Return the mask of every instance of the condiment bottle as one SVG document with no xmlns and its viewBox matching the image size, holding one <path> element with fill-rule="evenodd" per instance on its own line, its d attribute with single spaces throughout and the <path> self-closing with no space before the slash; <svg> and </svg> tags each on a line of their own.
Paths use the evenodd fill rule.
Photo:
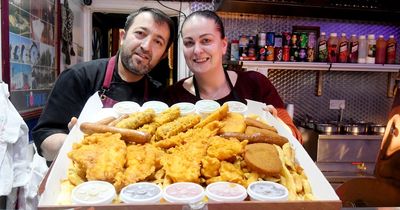
<svg viewBox="0 0 400 210">
<path fill-rule="evenodd" d="M 327 45 L 326 34 L 325 32 L 321 32 L 321 34 L 319 38 L 318 39 L 318 61 L 322 62 L 326 62 L 327 60 L 327 49 L 328 51 Z"/>
<path fill-rule="evenodd" d="M 374 64 L 375 63 L 376 49 L 376 43 L 375 36 L 374 34 L 370 34 L 368 35 L 367 46 L 368 52 L 367 54 L 366 63 L 370 63 Z"/>
<path fill-rule="evenodd" d="M 353 63 L 357 63 L 358 57 L 358 51 L 359 43 L 357 38 L 355 34 L 352 34 L 349 43 L 349 47 L 348 62 Z"/>
<path fill-rule="evenodd" d="M 367 49 L 367 45 L 366 36 L 364 35 L 360 35 L 359 38 L 359 42 L 358 59 L 358 63 L 366 63 Z"/>
<path fill-rule="evenodd" d="M 338 61 L 341 63 L 347 63 L 348 51 L 348 41 L 345 33 L 342 33 L 339 42 L 339 52 Z"/>
<path fill-rule="evenodd" d="M 327 61 L 333 63 L 337 62 L 338 44 L 337 34 L 335 33 L 331 33 L 329 38 L 328 41 L 328 57 Z"/>
<path fill-rule="evenodd" d="M 386 42 L 383 35 L 379 35 L 379 36 L 376 42 L 376 56 L 375 63 L 378 64 L 384 64 L 386 59 L 385 57 L 386 55 Z"/>
<path fill-rule="evenodd" d="M 386 63 L 390 64 L 394 64 L 396 59 L 396 43 L 397 45 L 395 38 L 394 40 L 394 35 L 390 35 L 388 41 L 387 39 L 386 56 Z"/>
</svg>

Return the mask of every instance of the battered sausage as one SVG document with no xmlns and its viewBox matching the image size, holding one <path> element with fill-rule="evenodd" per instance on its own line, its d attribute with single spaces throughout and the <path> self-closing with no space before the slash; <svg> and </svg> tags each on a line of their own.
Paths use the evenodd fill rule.
<svg viewBox="0 0 400 210">
<path fill-rule="evenodd" d="M 80 125 L 80 127 L 81 131 L 87 134 L 100 133 L 104 133 L 108 132 L 113 133 L 117 133 L 121 134 L 123 140 L 131 142 L 140 143 L 146 143 L 150 141 L 151 136 L 147 133 L 140 131 L 122 128 L 119 128 L 106 125 L 99 124 L 93 123 L 85 122 Z"/>
<path fill-rule="evenodd" d="M 276 128 L 272 126 L 266 124 L 260 121 L 247 117 L 246 116 L 245 121 L 246 125 L 248 126 L 252 126 L 264 129 L 267 129 L 272 131 L 277 132 Z"/>
<path fill-rule="evenodd" d="M 267 143 L 279 145 L 281 147 L 286 143 L 289 141 L 284 137 L 279 135 L 277 136 L 268 136 L 262 133 L 247 134 L 243 133 L 231 132 L 227 132 L 225 133 L 220 134 L 221 137 L 228 138 L 235 138 L 239 140 L 239 141 L 248 140 L 249 142 L 248 141 L 249 144 L 256 143 Z"/>
<path fill-rule="evenodd" d="M 114 126 L 118 123 L 124 119 L 128 118 L 130 116 L 127 114 L 122 114 L 122 115 L 112 121 L 107 124 L 110 126 Z"/>
<path fill-rule="evenodd" d="M 94 123 L 99 124 L 106 125 L 115 120 L 116 118 L 112 116 L 108 117 L 107 117 L 96 122 Z"/>
</svg>

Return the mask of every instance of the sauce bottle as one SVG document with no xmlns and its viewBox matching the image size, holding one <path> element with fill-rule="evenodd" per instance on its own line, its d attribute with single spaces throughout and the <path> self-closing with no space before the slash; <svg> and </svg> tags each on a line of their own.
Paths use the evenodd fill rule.
<svg viewBox="0 0 400 210">
<path fill-rule="evenodd" d="M 375 36 L 374 34 L 370 34 L 368 35 L 367 46 L 368 52 L 367 54 L 366 63 L 374 64 L 375 63 L 376 51 L 376 43 Z"/>
<path fill-rule="evenodd" d="M 335 33 L 331 33 L 329 38 L 328 41 L 328 57 L 327 61 L 333 63 L 337 62 L 338 47 L 338 43 L 337 34 Z"/>
<path fill-rule="evenodd" d="M 339 54 L 338 59 L 339 63 L 347 63 L 348 51 L 348 41 L 345 33 L 342 33 L 339 42 Z"/>
<path fill-rule="evenodd" d="M 321 32 L 321 34 L 319 38 L 318 39 L 318 61 L 323 62 L 327 62 L 327 45 L 326 34 L 325 32 Z"/>
<path fill-rule="evenodd" d="M 367 45 L 366 36 L 364 35 L 360 35 L 359 38 L 359 42 L 358 59 L 358 63 L 366 63 L 367 49 Z"/>
<path fill-rule="evenodd" d="M 352 34 L 349 43 L 349 47 L 348 62 L 353 63 L 357 63 L 358 57 L 358 51 L 359 43 L 357 38 L 355 34 Z"/>
<path fill-rule="evenodd" d="M 386 42 L 383 35 L 379 35 L 377 40 L 376 43 L 376 56 L 375 63 L 378 64 L 384 64 L 386 59 L 385 57 L 386 55 Z"/>
<path fill-rule="evenodd" d="M 394 64 L 396 59 L 396 43 L 397 45 L 395 38 L 394 40 L 394 35 L 390 35 L 388 41 L 387 39 L 386 56 L 386 63 L 390 64 Z"/>
</svg>

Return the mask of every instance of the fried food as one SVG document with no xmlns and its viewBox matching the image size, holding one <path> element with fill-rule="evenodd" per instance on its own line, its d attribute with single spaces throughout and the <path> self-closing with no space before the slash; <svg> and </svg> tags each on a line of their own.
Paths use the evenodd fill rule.
<svg viewBox="0 0 400 210">
<path fill-rule="evenodd" d="M 209 146 L 207 150 L 207 154 L 208 156 L 216 158 L 221 161 L 225 160 L 229 160 L 233 158 L 242 154 L 247 143 L 247 141 L 243 141 L 241 142 L 238 140 L 233 138 L 229 139 L 226 139 L 218 136 L 214 136 L 209 139 Z"/>
<path fill-rule="evenodd" d="M 257 143 L 253 144 L 250 144 L 245 147 L 245 151 L 244 158 L 248 167 L 253 171 L 269 176 L 278 176 L 282 170 L 282 163 L 279 157 L 278 151 L 276 149 L 273 145 L 264 143 Z"/>
<path fill-rule="evenodd" d="M 254 135 L 252 134 L 260 133 L 263 138 L 263 142 L 272 144 L 276 144 L 280 146 L 283 146 L 286 142 L 287 144 L 288 140 L 287 138 L 282 136 L 275 132 L 267 129 L 262 129 L 257 127 L 251 126 L 247 126 L 245 132 L 245 134 Z"/>
<path fill-rule="evenodd" d="M 197 124 L 199 123 L 201 119 L 200 115 L 194 114 L 190 115 L 189 115 L 181 117 L 171 122 L 164 124 L 157 128 L 155 135 L 157 141 L 158 140 L 166 139 L 168 138 L 176 135 L 182 132 L 186 132 L 188 129 L 192 128 Z"/>
<path fill-rule="evenodd" d="M 224 125 L 223 126 L 220 130 L 219 133 L 231 132 L 235 132 L 242 133 L 245 131 L 246 127 L 246 123 L 244 122 L 244 118 L 242 114 L 236 113 L 228 113 L 227 115 L 222 121 Z"/>
<path fill-rule="evenodd" d="M 115 127 L 120 128 L 136 129 L 139 127 L 144 125 L 145 124 L 152 122 L 154 117 L 155 117 L 155 111 L 152 109 L 148 109 L 143 112 L 136 112 L 129 115 L 129 117 L 122 120 L 115 125 Z"/>
<path fill-rule="evenodd" d="M 274 132 L 277 132 L 276 128 L 265 123 L 256 119 L 254 119 L 250 117 L 246 117 L 245 120 L 246 125 L 249 126 L 257 127 L 258 128 L 270 130 Z"/>
<path fill-rule="evenodd" d="M 210 123 L 214 121 L 219 121 L 226 117 L 229 110 L 229 108 L 227 103 L 225 103 L 219 108 L 215 111 L 209 115 L 194 127 L 197 128 L 201 128 Z"/>
<path fill-rule="evenodd" d="M 205 178 L 209 178 L 218 176 L 219 174 L 219 170 L 221 166 L 221 162 L 216 158 L 207 156 L 201 160 L 202 169 L 201 167 L 201 173 Z"/>
<path fill-rule="evenodd" d="M 180 116 L 180 112 L 179 107 L 172 107 L 164 111 L 158 115 L 154 117 L 154 119 L 152 123 L 143 125 L 142 127 L 137 130 L 142 131 L 143 131 L 152 135 L 155 133 L 158 127 L 164 124 L 172 121 L 176 119 Z"/>
<path fill-rule="evenodd" d="M 127 148 L 127 156 L 126 168 L 124 172 L 120 175 L 118 184 L 114 184 L 117 189 L 122 189 L 121 188 L 130 184 L 145 180 L 147 178 L 153 174 L 156 170 L 160 168 L 160 159 L 164 152 L 158 148 L 157 148 L 150 144 L 146 144 L 144 145 L 129 145 Z"/>
<path fill-rule="evenodd" d="M 73 161 L 80 165 L 86 173 L 86 180 L 100 180 L 107 181 L 113 183 L 115 179 L 116 174 L 123 171 L 126 160 L 126 144 L 121 138 L 120 134 L 103 133 L 101 134 L 94 134 L 85 137 L 81 144 L 74 145 L 73 150 L 68 153 L 68 157 Z"/>
</svg>

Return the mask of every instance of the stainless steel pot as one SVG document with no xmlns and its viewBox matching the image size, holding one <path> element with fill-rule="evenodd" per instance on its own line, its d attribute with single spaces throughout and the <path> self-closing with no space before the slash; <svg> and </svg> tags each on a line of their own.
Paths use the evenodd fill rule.
<svg viewBox="0 0 400 210">
<path fill-rule="evenodd" d="M 385 131 L 386 127 L 385 125 L 377 124 L 372 124 L 370 125 L 369 126 L 369 132 L 370 134 L 383 135 Z"/>
<path fill-rule="evenodd" d="M 358 135 L 363 134 L 367 134 L 368 128 L 367 124 L 365 123 L 357 123 L 355 124 L 347 124 L 343 125 L 343 132 L 347 134 Z"/>
<path fill-rule="evenodd" d="M 334 134 L 339 132 L 339 129 L 337 125 L 326 123 L 322 123 L 320 124 L 316 124 L 316 130 L 322 133 L 327 134 Z"/>
</svg>

